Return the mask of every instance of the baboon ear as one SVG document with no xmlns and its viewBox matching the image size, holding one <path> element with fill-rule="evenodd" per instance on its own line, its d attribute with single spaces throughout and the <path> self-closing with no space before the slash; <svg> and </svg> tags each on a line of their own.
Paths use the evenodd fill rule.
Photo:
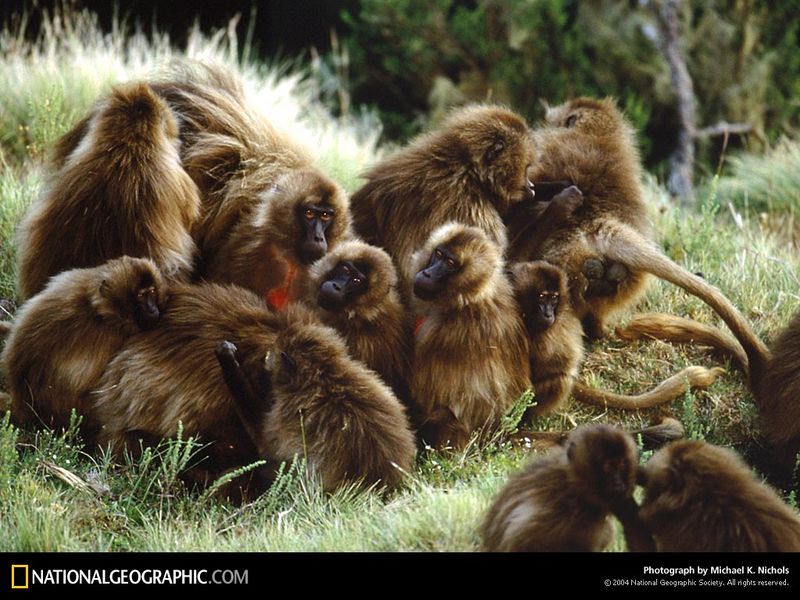
<svg viewBox="0 0 800 600">
<path fill-rule="evenodd" d="M 567 119 L 565 124 L 567 128 L 573 128 L 576 123 L 578 119 L 578 115 L 574 113 L 570 115 L 569 115 Z"/>
<path fill-rule="evenodd" d="M 295 360 L 291 356 L 285 352 L 281 352 L 281 359 L 284 367 L 288 372 L 293 373 L 297 373 L 297 364 Z"/>
<path fill-rule="evenodd" d="M 568 441 L 565 449 L 568 462 L 572 462 L 574 458 L 575 448 L 576 445 L 574 441 Z"/>
<path fill-rule="evenodd" d="M 487 151 L 485 155 L 486 161 L 490 163 L 494 161 L 501 154 L 505 148 L 505 142 L 501 139 L 496 139 Z"/>
<path fill-rule="evenodd" d="M 107 280 L 103 279 L 99 286 L 99 291 L 100 295 L 106 298 L 110 297 L 111 293 L 111 289 L 109 284 Z"/>
</svg>

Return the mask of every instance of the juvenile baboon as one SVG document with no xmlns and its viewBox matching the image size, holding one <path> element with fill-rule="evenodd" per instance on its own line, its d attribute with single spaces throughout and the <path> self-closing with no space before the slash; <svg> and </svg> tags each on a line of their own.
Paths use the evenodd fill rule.
<svg viewBox="0 0 800 600">
<path fill-rule="evenodd" d="M 382 160 L 365 173 L 366 183 L 352 195 L 351 203 L 356 232 L 367 241 L 386 249 L 396 262 L 404 282 L 414 276 L 411 255 L 426 242 L 434 229 L 448 222 L 454 221 L 481 228 L 494 243 L 506 247 L 506 235 L 501 216 L 516 202 L 534 196 L 533 187 L 525 174 L 533 161 L 533 150 L 527 125 L 521 117 L 502 107 L 476 105 L 456 110 L 436 131 L 415 138 L 408 146 Z"/>
<path fill-rule="evenodd" d="M 129 341 L 110 363 L 93 393 L 96 416 L 102 427 L 97 439 L 101 445 L 111 444 L 118 455 L 125 450 L 137 452 L 140 438 L 148 442 L 175 436 L 180 422 L 185 436 L 198 436 L 206 445 L 203 459 L 190 477 L 202 484 L 209 483 L 228 469 L 241 467 L 257 460 L 258 454 L 237 413 L 233 399 L 218 364 L 215 354 L 219 340 L 231 340 L 238 348 L 243 372 L 254 389 L 261 390 L 265 388 L 264 359 L 273 347 L 279 323 L 275 314 L 255 293 L 230 285 L 174 285 L 158 328 L 144 332 Z"/>
<path fill-rule="evenodd" d="M 323 323 L 336 329 L 344 339 L 351 355 L 379 374 L 401 399 L 405 398 L 411 358 L 412 330 L 409 314 L 400 299 L 397 274 L 390 257 L 383 250 L 359 241 L 345 241 L 312 265 L 304 299 Z"/>
<path fill-rule="evenodd" d="M 527 336 L 511 286 L 505 273 L 501 249 L 479 228 L 450 223 L 438 228 L 414 257 L 413 263 L 416 274 L 413 285 L 415 309 L 421 320 L 415 335 L 410 391 L 417 413 L 413 416 L 420 426 L 419 436 L 433 446 L 441 447 L 448 442 L 456 448 L 464 446 L 472 432 L 486 428 L 493 429 L 499 419 L 530 385 Z"/>
<path fill-rule="evenodd" d="M 758 480 L 750 469 L 733 451 L 694 440 L 686 440 L 673 443 L 660 450 L 640 469 L 639 482 L 646 490 L 640 513 L 641 520 L 654 537 L 659 551 L 676 552 L 759 552 L 800 551 L 800 520 L 797 514 L 780 499 L 772 489 Z"/>
<path fill-rule="evenodd" d="M 200 202 L 197 188 L 181 166 L 178 154 L 176 122 L 170 110 L 144 82 L 118 87 L 100 101 L 84 125 L 84 133 L 78 143 L 76 134 L 69 133 L 62 145 L 75 144 L 75 148 L 56 162 L 62 166 L 52 170 L 44 192 L 24 217 L 17 236 L 20 257 L 18 291 L 22 298 L 29 298 L 44 288 L 49 278 L 67 269 L 98 266 L 109 259 L 125 255 L 151 258 L 168 278 L 183 278 L 191 274 L 196 248 L 189 232 L 198 218 Z"/>
<path fill-rule="evenodd" d="M 567 181 L 578 187 L 584 196 L 584 202 L 563 220 L 542 242 L 536 238 L 536 255 L 526 253 L 527 230 L 537 224 L 518 219 L 509 223 L 509 238 L 515 241 L 508 253 L 512 260 L 543 259 L 558 265 L 568 273 L 573 308 L 589 336 L 604 336 L 605 322 L 612 313 L 635 302 L 644 293 L 647 272 L 683 288 L 708 303 L 723 319 L 740 341 L 750 359 L 763 362 L 766 350 L 745 319 L 722 293 L 702 278 L 677 265 L 655 246 L 642 197 L 641 168 L 633 130 L 611 100 L 579 98 L 548 110 L 545 124 L 534 136 L 538 159 L 529 174 L 533 181 Z"/>
<path fill-rule="evenodd" d="M 526 418 L 546 414 L 561 407 L 571 393 L 579 402 L 624 409 L 649 408 L 670 401 L 683 395 L 690 388 L 705 388 L 724 370 L 716 368 L 710 370 L 702 367 L 689 367 L 669 378 L 652 390 L 637 396 L 625 396 L 591 388 L 577 381 L 578 373 L 584 357 L 583 333 L 580 321 L 571 308 L 566 275 L 560 268 L 543 261 L 513 264 L 510 273 L 529 339 L 531 380 L 534 389 L 536 405 L 526 413 Z"/>
<path fill-rule="evenodd" d="M 229 344 L 219 358 L 240 404 L 240 415 L 255 415 L 260 401 L 263 408 L 261 431 L 254 440 L 261 456 L 277 461 L 289 461 L 298 455 L 306 458 L 310 467 L 319 477 L 325 490 L 333 490 L 348 482 L 360 482 L 366 485 L 378 484 L 389 489 L 397 487 L 412 465 L 415 454 L 415 441 L 402 405 L 388 387 L 382 383 L 375 373 L 348 356 L 345 344 L 335 330 L 319 323 L 302 305 L 288 308 L 285 325 L 280 329 L 274 347 L 265 360 L 269 383 L 268 402 L 254 394 L 238 374 L 236 348 Z"/>
<path fill-rule="evenodd" d="M 107 365 L 132 334 L 152 327 L 159 321 L 167 296 L 167 289 L 157 268 L 150 259 L 125 257 L 111 260 L 98 267 L 65 271 L 52 278 L 43 290 L 24 304 L 16 314 L 2 356 L 8 388 L 12 399 L 12 415 L 18 423 L 37 422 L 53 428 L 62 428 L 68 426 L 72 409 L 84 417 L 83 428 L 87 439 L 91 439 L 96 423 L 90 395 L 100 380 Z"/>
<path fill-rule="evenodd" d="M 340 187 L 314 170 L 292 170 L 279 177 L 274 186 L 262 196 L 252 213 L 233 227 L 214 255 L 206 258 L 203 275 L 207 280 L 228 283 L 233 283 L 251 290 L 264 297 L 273 308 L 282 309 L 288 302 L 301 296 L 306 283 L 309 265 L 350 235 L 350 219 L 347 199 Z"/>
<path fill-rule="evenodd" d="M 635 511 L 631 511 L 632 496 L 635 485 L 638 453 L 630 435 L 613 427 L 605 425 L 589 425 L 580 427 L 571 433 L 565 444 L 530 462 L 523 470 L 512 477 L 496 497 L 485 519 L 481 532 L 484 551 L 526 551 L 533 552 L 556 551 L 601 551 L 612 541 L 613 529 L 609 516 L 616 511 L 622 512 L 624 518 L 636 519 Z"/>
</svg>

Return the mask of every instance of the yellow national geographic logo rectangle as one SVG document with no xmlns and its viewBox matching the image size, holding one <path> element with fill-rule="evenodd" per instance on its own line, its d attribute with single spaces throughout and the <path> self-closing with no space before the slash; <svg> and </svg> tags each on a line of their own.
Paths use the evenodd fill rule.
<svg viewBox="0 0 800 600">
<path fill-rule="evenodd" d="M 29 585 L 29 565 L 15 565 L 11 564 L 11 589 L 28 589 Z"/>
</svg>

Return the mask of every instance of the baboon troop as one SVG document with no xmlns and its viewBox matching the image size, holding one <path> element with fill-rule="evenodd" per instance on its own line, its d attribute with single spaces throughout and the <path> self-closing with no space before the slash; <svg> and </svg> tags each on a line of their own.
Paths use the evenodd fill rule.
<svg viewBox="0 0 800 600">
<path fill-rule="evenodd" d="M 690 366 L 642 394 L 628 396 L 594 388 L 580 381 L 587 338 L 601 345 L 616 315 L 641 300 L 652 275 L 683 288 L 713 308 L 733 334 L 675 315 L 642 313 L 615 331 L 621 340 L 651 338 L 710 346 L 747 373 L 766 441 L 791 470 L 800 447 L 800 312 L 768 348 L 720 289 L 670 260 L 657 245 L 643 194 L 642 169 L 633 127 L 612 99 L 577 98 L 548 109 L 543 125 L 531 128 L 520 115 L 500 105 L 480 104 L 456 108 L 440 126 L 377 161 L 362 174 L 362 185 L 350 195 L 321 169 L 311 153 L 256 107 L 241 80 L 217 66 L 175 64 L 162 78 L 119 85 L 107 92 L 51 149 L 45 186 L 18 226 L 18 295 L 24 302 L 12 320 L 0 324 L 7 395 L 15 425 L 66 429 L 76 413 L 88 452 L 107 447 L 117 459 L 182 432 L 203 444 L 184 479 L 203 489 L 226 477 L 225 494 L 237 501 L 266 491 L 284 464 L 299 458 L 326 493 L 350 485 L 396 495 L 414 472 L 417 452 L 461 453 L 467 448 L 536 437 L 550 447 L 502 485 L 480 529 L 483 551 L 601 551 L 611 544 L 617 519 L 630 551 L 799 551 L 800 525 L 797 514 L 731 450 L 685 439 L 682 423 L 662 413 L 651 426 L 629 432 L 610 425 L 581 425 L 570 431 L 538 431 L 545 416 L 566 411 L 569 399 L 610 409 L 637 410 L 659 406 L 712 383 L 724 369 Z M 509 415 L 523 413 L 520 432 L 506 428 Z M 655 454 L 641 466 L 637 442 Z"/>
</svg>

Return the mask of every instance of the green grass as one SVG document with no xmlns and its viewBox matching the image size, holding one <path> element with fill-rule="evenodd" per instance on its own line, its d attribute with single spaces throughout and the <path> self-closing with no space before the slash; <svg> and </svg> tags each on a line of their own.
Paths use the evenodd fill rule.
<svg viewBox="0 0 800 600">
<path fill-rule="evenodd" d="M 45 431 L 17 431 L 6 419 L 0 425 L 0 551 L 87 550 L 249 550 L 386 550 L 465 551 L 477 549 L 479 523 L 495 492 L 530 453 L 507 445 L 472 446 L 462 453 L 422 452 L 406 487 L 388 498 L 347 489 L 328 496 L 306 476 L 302 464 L 288 465 L 268 494 L 244 506 L 233 506 L 208 493 L 185 490 L 178 475 L 192 461 L 197 440 L 173 440 L 120 465 L 108 457 L 85 454 L 74 429 L 61 436 Z M 185 49 L 178 50 L 163 36 L 148 37 L 120 30 L 109 36 L 100 35 L 90 14 L 70 12 L 49 20 L 47 33 L 36 44 L 27 44 L 17 32 L 0 33 L 0 162 L 0 296 L 14 296 L 14 229 L 23 211 L 42 188 L 41 164 L 47 148 L 112 83 L 163 70 L 172 60 L 187 57 L 222 62 L 242 73 L 257 105 L 276 122 L 314 149 L 323 168 L 350 190 L 356 188 L 358 173 L 379 155 L 379 126 L 370 114 L 334 118 L 321 106 L 312 74 L 251 63 L 235 38 L 226 31 L 206 36 L 194 30 Z M 667 202 L 662 188 L 650 182 L 650 202 L 660 241 L 669 255 L 692 271 L 701 271 L 741 308 L 759 334 L 769 341 L 797 309 L 800 265 L 791 218 L 797 208 L 797 145 L 787 142 L 767 158 L 740 156 L 731 176 L 707 183 L 702 209 L 688 213 Z M 671 414 L 683 421 L 690 436 L 743 449 L 753 446 L 758 433 L 752 401 L 740 374 L 731 370 L 707 391 L 692 393 L 666 407 L 638 412 L 607 411 L 574 404 L 536 424 L 543 429 L 569 429 L 580 423 L 605 422 L 641 428 L 655 415 Z M 642 391 L 689 364 L 715 365 L 703 350 L 653 342 L 625 344 L 612 338 L 591 345 L 582 376 L 591 385 L 626 393 Z M 665 283 L 655 281 L 639 309 L 668 312 L 718 324 L 718 320 L 702 302 Z M 68 471 L 90 485 L 64 481 Z M 766 218 L 735 198 L 747 198 Z M 619 534 L 611 549 L 625 548 Z"/>
</svg>

